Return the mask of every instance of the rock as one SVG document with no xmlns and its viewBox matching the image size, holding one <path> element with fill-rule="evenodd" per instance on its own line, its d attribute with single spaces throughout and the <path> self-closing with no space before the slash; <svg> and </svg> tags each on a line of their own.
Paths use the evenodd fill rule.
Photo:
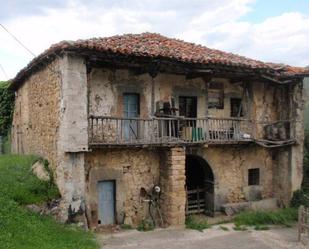
<svg viewBox="0 0 309 249">
<path fill-rule="evenodd" d="M 250 209 L 255 210 L 276 210 L 278 207 L 278 202 L 276 198 L 267 198 L 269 199 L 264 199 L 259 201 L 255 201 L 250 203 Z"/>
<path fill-rule="evenodd" d="M 226 204 L 222 206 L 223 211 L 229 216 L 231 216 L 240 213 L 241 211 L 248 210 L 250 207 L 250 203 L 248 202 L 239 202 L 241 203 L 236 203 Z"/>
<path fill-rule="evenodd" d="M 45 167 L 42 161 L 39 160 L 37 161 L 32 165 L 31 169 L 34 175 L 36 175 L 39 179 L 44 181 L 48 181 L 50 180 L 50 176 L 46 169 L 45 168 Z"/>
<path fill-rule="evenodd" d="M 42 212 L 42 208 L 40 206 L 33 204 L 28 204 L 30 205 L 26 205 L 25 207 L 33 212 L 37 213 L 41 213 Z"/>
<path fill-rule="evenodd" d="M 124 223 L 124 224 L 132 226 L 133 224 L 132 218 L 127 216 L 126 218 L 125 216 Z"/>
</svg>

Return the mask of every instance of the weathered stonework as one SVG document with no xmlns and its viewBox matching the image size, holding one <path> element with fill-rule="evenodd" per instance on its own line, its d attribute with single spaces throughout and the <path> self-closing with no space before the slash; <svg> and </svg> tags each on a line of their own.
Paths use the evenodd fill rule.
<svg viewBox="0 0 309 249">
<path fill-rule="evenodd" d="M 85 155 L 86 193 L 86 202 L 88 213 L 88 217 L 91 222 L 92 228 L 98 224 L 98 200 L 97 185 L 99 181 L 108 180 L 116 180 L 116 222 L 120 224 L 124 223 L 132 225 L 138 225 L 144 217 L 149 219 L 148 206 L 148 202 L 143 202 L 140 196 L 140 192 L 141 188 L 145 188 L 147 191 L 151 191 L 154 186 L 159 184 L 159 172 L 160 158 L 157 150 L 135 149 L 107 149 L 103 150 L 96 150 Z"/>
<path fill-rule="evenodd" d="M 215 183 L 214 189 L 215 193 L 215 206 L 216 210 L 220 210 L 221 205 L 227 203 L 236 203 L 250 200 L 249 195 L 251 189 L 253 188 L 260 193 L 262 198 L 269 198 L 274 197 L 273 186 L 273 167 L 274 163 L 271 152 L 259 146 L 253 145 L 249 146 L 245 145 L 241 145 L 231 146 L 225 145 L 223 146 L 209 146 L 208 148 L 192 149 L 187 149 L 187 154 L 197 155 L 203 158 L 209 165 L 213 171 Z M 260 168 L 260 177 L 261 181 L 259 186 L 248 186 L 248 170 L 252 168 Z"/>
<path fill-rule="evenodd" d="M 162 188 L 162 192 L 161 207 L 164 221 L 169 225 L 174 226 L 180 226 L 184 225 L 185 221 L 185 206 L 186 202 L 185 181 L 185 149 L 176 147 L 167 150 L 161 154 L 160 175 L 160 185 Z"/>
<path fill-rule="evenodd" d="M 224 83 L 224 109 L 206 109 L 207 98 L 205 81 L 201 78 L 187 79 L 185 75 L 176 75 L 165 73 L 159 73 L 153 78 L 148 74 L 138 74 L 126 69 L 86 68 L 85 58 L 65 54 L 50 64 L 54 71 L 46 67 L 31 75 L 17 91 L 12 134 L 13 152 L 37 154 L 49 160 L 56 173 L 56 180 L 62 196 L 63 221 L 68 218 L 68 211 L 73 214 L 85 212 L 90 226 L 94 227 L 98 225 L 98 182 L 113 179 L 116 183 L 116 223 L 137 225 L 145 218 L 149 218 L 148 205 L 139 194 L 142 187 L 150 192 L 155 184 L 161 186 L 160 207 L 165 224 L 174 226 L 183 225 L 185 221 L 186 194 L 185 189 L 186 179 L 185 172 L 186 156 L 194 155 L 199 157 L 209 164 L 214 176 L 214 194 L 215 210 L 219 210 L 223 204 L 250 201 L 261 198 L 277 198 L 282 206 L 288 205 L 293 191 L 299 188 L 302 176 L 303 134 L 303 96 L 301 83 L 289 89 L 287 85 L 278 86 L 267 82 L 246 82 L 248 89 L 243 88 L 244 84 L 232 83 L 228 79 L 216 78 L 211 80 Z M 252 121 L 256 138 L 264 138 L 264 123 L 290 119 L 295 120 L 289 131 L 296 137 L 298 143 L 289 147 L 268 149 L 255 144 L 216 145 L 187 147 L 135 148 L 88 148 L 88 115 L 123 117 L 123 93 L 138 93 L 140 97 L 140 118 L 152 118 L 154 105 L 159 101 L 170 101 L 173 97 L 177 109 L 179 96 L 197 96 L 197 117 L 203 117 L 207 114 L 212 117 L 225 118 L 230 117 L 231 111 L 230 98 L 242 98 L 245 117 Z M 260 168 L 260 184 L 256 186 L 248 186 L 248 169 Z M 116 131 L 104 125 L 97 127 L 101 130 L 110 130 L 104 141 L 113 141 Z"/>
<path fill-rule="evenodd" d="M 33 154 L 41 156 L 49 160 L 51 166 L 55 169 L 57 164 L 57 142 L 59 131 L 60 120 L 59 117 L 60 113 L 61 89 L 61 82 L 59 72 L 59 61 L 57 59 L 47 67 L 40 70 L 28 78 L 16 93 L 12 130 L 12 152 L 22 154 Z"/>
</svg>

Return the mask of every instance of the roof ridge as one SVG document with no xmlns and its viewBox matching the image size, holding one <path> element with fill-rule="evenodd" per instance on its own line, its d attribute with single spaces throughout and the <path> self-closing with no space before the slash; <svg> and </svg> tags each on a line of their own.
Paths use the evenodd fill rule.
<svg viewBox="0 0 309 249">
<path fill-rule="evenodd" d="M 116 55 L 123 55 L 127 56 L 169 59 L 183 63 L 206 65 L 221 65 L 236 68 L 240 68 L 254 70 L 276 70 L 270 63 L 266 63 L 259 60 L 253 59 L 233 53 L 207 47 L 207 46 L 186 41 L 176 38 L 170 38 L 159 33 L 145 32 L 141 33 L 131 33 L 119 35 L 115 35 L 106 37 L 96 37 L 85 39 L 79 39 L 74 41 L 70 40 L 64 40 L 54 44 L 34 59 L 23 69 L 17 74 L 13 81 L 14 82 L 24 81 L 22 80 L 31 74 L 35 66 L 55 54 L 68 50 L 77 52 L 83 50 L 92 51 L 96 53 L 110 53 Z"/>
</svg>

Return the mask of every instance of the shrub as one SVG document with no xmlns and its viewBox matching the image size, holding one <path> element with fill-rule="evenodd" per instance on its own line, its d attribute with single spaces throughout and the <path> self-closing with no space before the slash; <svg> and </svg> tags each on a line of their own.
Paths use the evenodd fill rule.
<svg viewBox="0 0 309 249">
<path fill-rule="evenodd" d="M 152 221 L 148 219 L 143 219 L 142 221 L 137 228 L 138 231 L 149 231 L 154 230 L 154 225 Z"/>
<path fill-rule="evenodd" d="M 14 103 L 14 93 L 9 87 L 9 83 L 7 82 L 0 82 L 0 136 L 6 136 L 11 126 L 12 120 L 13 111 Z"/>
<path fill-rule="evenodd" d="M 293 193 L 293 196 L 291 200 L 291 206 L 294 207 L 298 208 L 300 205 L 309 206 L 309 195 L 305 192 L 302 190 L 298 190 Z"/>
</svg>

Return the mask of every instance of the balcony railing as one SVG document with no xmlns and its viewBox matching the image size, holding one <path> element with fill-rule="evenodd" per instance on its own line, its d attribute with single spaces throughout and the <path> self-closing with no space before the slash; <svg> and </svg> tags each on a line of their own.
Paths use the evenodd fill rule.
<svg viewBox="0 0 309 249">
<path fill-rule="evenodd" d="M 145 119 L 137 118 L 122 118 L 99 116 L 89 116 L 89 139 L 90 145 L 96 146 L 103 145 L 162 145 L 185 144 L 210 143 L 228 143 L 247 142 L 252 140 L 252 125 L 250 120 L 229 118 L 180 118 L 182 117 Z"/>
</svg>

